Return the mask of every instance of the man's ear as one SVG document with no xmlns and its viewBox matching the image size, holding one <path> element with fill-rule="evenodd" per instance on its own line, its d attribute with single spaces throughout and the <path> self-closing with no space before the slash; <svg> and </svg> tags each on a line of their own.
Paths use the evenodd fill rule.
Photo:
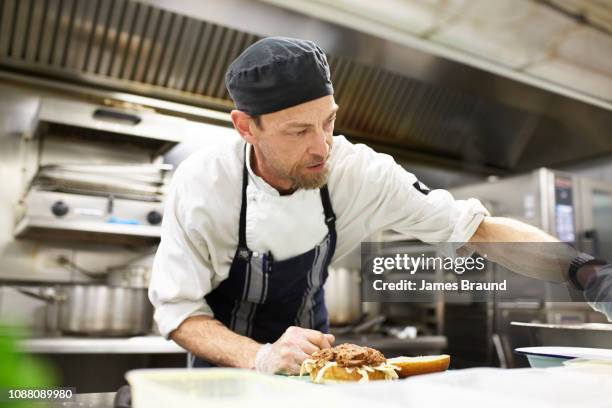
<svg viewBox="0 0 612 408">
<path fill-rule="evenodd" d="M 251 116 L 243 111 L 237 110 L 232 110 L 230 114 L 233 125 L 240 135 L 247 143 L 252 144 L 256 144 L 256 137 L 251 131 L 251 126 L 250 128 L 251 120 Z"/>
</svg>

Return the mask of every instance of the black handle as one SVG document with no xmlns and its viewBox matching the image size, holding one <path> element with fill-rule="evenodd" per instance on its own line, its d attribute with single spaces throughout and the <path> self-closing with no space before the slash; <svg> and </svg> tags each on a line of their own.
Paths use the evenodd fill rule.
<svg viewBox="0 0 612 408">
<path fill-rule="evenodd" d="M 127 124 L 133 126 L 138 125 L 142 120 L 138 115 L 130 113 L 124 112 L 101 108 L 99 108 L 94 111 L 93 116 L 94 119 L 115 122 L 119 122 L 123 124 Z"/>
</svg>

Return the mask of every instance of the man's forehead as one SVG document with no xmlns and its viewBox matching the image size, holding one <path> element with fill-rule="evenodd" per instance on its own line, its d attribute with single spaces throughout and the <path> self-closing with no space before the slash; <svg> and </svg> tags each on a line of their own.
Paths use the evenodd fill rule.
<svg viewBox="0 0 612 408">
<path fill-rule="evenodd" d="M 339 107 L 335 103 L 330 106 L 323 109 L 321 108 L 312 108 L 294 112 L 286 112 L 283 116 L 278 118 L 278 123 L 280 127 L 299 126 L 315 124 L 318 121 L 324 120 L 334 115 L 338 108 Z"/>
</svg>

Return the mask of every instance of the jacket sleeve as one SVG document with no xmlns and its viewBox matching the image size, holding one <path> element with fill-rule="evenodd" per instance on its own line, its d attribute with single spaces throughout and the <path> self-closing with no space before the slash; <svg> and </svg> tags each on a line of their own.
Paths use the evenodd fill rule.
<svg viewBox="0 0 612 408">
<path fill-rule="evenodd" d="M 488 212 L 477 199 L 455 200 L 448 191 L 439 189 L 430 190 L 411 173 L 395 162 L 391 156 L 379 153 L 362 144 L 351 144 L 343 138 L 338 141 L 338 150 L 335 164 L 339 170 L 339 174 L 335 177 L 336 188 L 341 194 L 352 198 L 344 206 L 343 216 L 347 222 L 365 222 L 364 231 L 369 234 L 385 230 L 392 230 L 428 243 L 445 242 L 467 242 L 476 230 Z"/>
<path fill-rule="evenodd" d="M 167 338 L 187 317 L 198 315 L 206 315 L 213 316 L 213 312 L 204 300 L 204 296 L 211 291 L 212 267 L 210 256 L 205 240 L 195 232 L 186 227 L 189 222 L 188 202 L 189 198 L 187 186 L 180 165 L 173 177 L 164 210 L 161 241 L 155 256 L 149 290 L 149 298 L 155 309 L 154 318 L 162 335 Z"/>
</svg>

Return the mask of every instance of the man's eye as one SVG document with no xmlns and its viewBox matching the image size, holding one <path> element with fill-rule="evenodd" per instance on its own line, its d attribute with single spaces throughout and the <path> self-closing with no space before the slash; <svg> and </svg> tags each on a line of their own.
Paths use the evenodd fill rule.
<svg viewBox="0 0 612 408">
<path fill-rule="evenodd" d="M 306 135 L 306 134 L 308 130 L 306 129 L 304 129 L 295 133 L 298 136 L 302 136 Z"/>
</svg>

